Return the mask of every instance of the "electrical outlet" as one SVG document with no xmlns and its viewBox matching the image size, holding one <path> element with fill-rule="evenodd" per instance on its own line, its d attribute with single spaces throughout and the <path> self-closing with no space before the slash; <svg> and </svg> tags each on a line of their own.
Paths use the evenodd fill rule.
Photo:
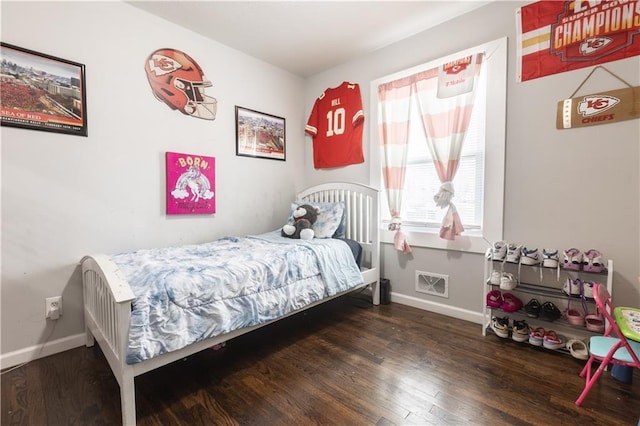
<svg viewBox="0 0 640 426">
<path fill-rule="evenodd" d="M 62 296 L 52 297 L 46 298 L 45 303 L 45 317 L 49 319 L 56 320 L 62 315 Z"/>
</svg>

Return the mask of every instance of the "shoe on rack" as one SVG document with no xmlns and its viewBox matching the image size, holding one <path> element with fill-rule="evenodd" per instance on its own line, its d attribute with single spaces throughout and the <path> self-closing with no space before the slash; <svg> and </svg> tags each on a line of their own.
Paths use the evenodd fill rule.
<svg viewBox="0 0 640 426">
<path fill-rule="evenodd" d="M 583 270 L 589 272 L 601 273 L 604 269 L 604 265 L 602 259 L 602 254 L 599 250 L 591 249 L 584 253 L 582 263 Z"/>
<path fill-rule="evenodd" d="M 523 307 L 523 302 L 517 297 L 510 293 L 505 293 L 501 296 L 503 297 L 503 301 L 501 309 L 506 312 L 514 312 L 519 310 Z"/>
<path fill-rule="evenodd" d="M 493 308 L 501 308 L 501 307 L 503 303 L 503 298 L 501 292 L 498 290 L 493 290 L 486 294 L 486 305 Z"/>
<path fill-rule="evenodd" d="M 563 254 L 563 269 L 572 270 L 580 270 L 582 264 L 583 256 L 581 251 L 575 248 L 571 248 L 564 251 Z"/>
<path fill-rule="evenodd" d="M 540 318 L 541 319 L 549 321 L 554 321 L 560 318 L 563 315 L 554 303 L 548 301 L 543 303 L 541 307 Z"/>
<path fill-rule="evenodd" d="M 542 266 L 549 268 L 557 268 L 559 263 L 559 258 L 557 249 L 543 249 L 542 256 Z"/>
<path fill-rule="evenodd" d="M 494 316 L 492 319 L 491 326 L 492 329 L 496 335 L 502 338 L 509 338 L 509 318 L 506 316 L 502 317 L 498 317 Z"/>
<path fill-rule="evenodd" d="M 524 308 L 526 313 L 528 317 L 534 318 L 538 317 L 541 311 L 541 306 L 538 300 L 534 298 L 533 298 L 526 304 Z"/>
<path fill-rule="evenodd" d="M 573 357 L 579 359 L 583 360 L 587 360 L 589 356 L 589 352 L 586 344 L 584 341 L 577 339 L 571 339 L 567 342 L 566 347 L 570 352 Z"/>
<path fill-rule="evenodd" d="M 501 281 L 502 274 L 500 271 L 494 270 L 492 272 L 489 280 L 490 284 L 497 285 L 499 285 Z"/>
<path fill-rule="evenodd" d="M 566 281 L 563 287 L 563 292 L 568 295 L 573 296 L 581 296 L 583 289 L 583 282 L 579 279 L 573 279 L 569 277 Z"/>
<path fill-rule="evenodd" d="M 585 321 L 584 316 L 581 312 L 573 308 L 569 308 L 563 312 L 563 316 L 571 325 L 578 326 L 585 326 Z"/>
<path fill-rule="evenodd" d="M 537 248 L 532 248 L 522 247 L 521 254 L 520 263 L 524 265 L 538 265 L 540 262 L 540 256 Z"/>
<path fill-rule="evenodd" d="M 582 282 L 583 290 L 583 294 L 585 298 L 594 300 L 593 290 L 596 283 L 592 281 L 584 281 Z"/>
<path fill-rule="evenodd" d="M 492 260 L 500 261 L 504 261 L 506 256 L 507 250 L 507 246 L 508 244 L 504 241 L 498 241 L 493 244 L 491 251 L 491 256 Z"/>
<path fill-rule="evenodd" d="M 521 254 L 522 247 L 519 245 L 513 243 L 509 243 L 507 247 L 506 257 L 506 261 L 512 263 L 519 263 Z"/>
<path fill-rule="evenodd" d="M 537 327 L 537 328 L 531 330 L 529 334 L 529 343 L 536 346 L 542 346 L 543 344 L 544 337 L 546 333 L 545 329 L 541 327 Z"/>
<path fill-rule="evenodd" d="M 504 290 L 513 290 L 517 285 L 517 281 L 513 274 L 509 273 L 503 273 L 501 278 L 500 281 L 500 288 Z"/>
<path fill-rule="evenodd" d="M 530 337 L 530 328 L 528 324 L 527 324 L 525 320 L 514 320 L 512 328 L 512 340 L 519 342 L 527 342 Z"/>
<path fill-rule="evenodd" d="M 543 346 L 548 349 L 552 349 L 555 350 L 563 348 L 566 346 L 566 338 L 562 335 L 557 334 L 554 330 L 548 330 L 544 336 L 543 341 Z"/>
<path fill-rule="evenodd" d="M 604 319 L 601 314 L 597 313 L 598 314 L 590 314 L 585 316 L 585 322 L 587 330 L 593 331 L 594 332 L 603 333 L 605 328 L 604 323 Z"/>
</svg>

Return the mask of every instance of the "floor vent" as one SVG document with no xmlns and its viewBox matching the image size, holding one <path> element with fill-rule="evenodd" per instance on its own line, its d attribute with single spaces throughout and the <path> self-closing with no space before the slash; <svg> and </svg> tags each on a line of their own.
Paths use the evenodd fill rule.
<svg viewBox="0 0 640 426">
<path fill-rule="evenodd" d="M 448 275 L 444 275 L 435 273 L 420 271 L 416 271 L 415 288 L 417 292 L 423 293 L 445 298 L 448 298 Z"/>
</svg>

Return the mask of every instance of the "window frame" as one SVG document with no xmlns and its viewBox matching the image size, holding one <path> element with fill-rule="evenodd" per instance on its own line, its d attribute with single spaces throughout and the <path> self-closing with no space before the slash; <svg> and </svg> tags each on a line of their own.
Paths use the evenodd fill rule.
<svg viewBox="0 0 640 426">
<path fill-rule="evenodd" d="M 370 117 L 371 146 L 379 149 L 371 149 L 371 157 L 370 180 L 373 186 L 380 188 L 384 196 L 380 197 L 380 209 L 389 209 L 382 179 L 380 143 L 378 127 L 378 85 L 411 75 L 423 70 L 434 68 L 442 64 L 482 51 L 486 52 L 483 66 L 487 67 L 487 95 L 485 139 L 483 221 L 480 230 L 466 230 L 452 241 L 439 238 L 439 226 L 434 228 L 403 225 L 402 230 L 411 246 L 482 253 L 494 242 L 503 239 L 505 166 L 506 140 L 506 101 L 507 79 L 507 38 L 503 37 L 382 77 L 371 82 L 370 87 Z M 380 242 L 394 244 L 395 231 L 389 231 L 385 222 L 380 222 Z"/>
</svg>

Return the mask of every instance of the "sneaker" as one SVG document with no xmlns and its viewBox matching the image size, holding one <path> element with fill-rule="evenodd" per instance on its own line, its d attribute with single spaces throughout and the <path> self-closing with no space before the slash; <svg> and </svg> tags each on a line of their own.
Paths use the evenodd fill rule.
<svg viewBox="0 0 640 426">
<path fill-rule="evenodd" d="M 506 259 L 506 261 L 512 263 L 519 263 L 520 259 L 522 246 L 518 245 L 512 243 L 507 246 Z"/>
<path fill-rule="evenodd" d="M 506 256 L 507 250 L 507 243 L 504 241 L 499 241 L 495 243 L 494 244 L 491 251 L 491 256 L 492 260 L 500 261 L 504 261 Z"/>
<path fill-rule="evenodd" d="M 510 293 L 505 293 L 501 296 L 503 297 L 503 302 L 501 306 L 501 309 L 506 312 L 514 312 L 519 310 L 523 307 L 523 302 L 517 297 Z"/>
<path fill-rule="evenodd" d="M 563 252 L 563 265 L 562 265 L 564 269 L 573 270 L 580 270 L 581 264 L 582 264 L 583 256 L 581 251 L 575 248 L 571 248 Z"/>
<path fill-rule="evenodd" d="M 584 297 L 590 299 L 594 299 L 593 290 L 594 286 L 596 283 L 592 281 L 588 282 L 583 280 L 582 284 L 583 288 L 583 293 Z"/>
<path fill-rule="evenodd" d="M 529 334 L 529 343 L 536 346 L 542 346 L 543 344 L 544 337 L 546 333 L 545 329 L 541 327 L 537 327 L 537 328 L 531 330 Z"/>
<path fill-rule="evenodd" d="M 500 281 L 500 288 L 504 290 L 513 290 L 517 285 L 517 281 L 512 273 L 503 273 L 501 278 Z"/>
<path fill-rule="evenodd" d="M 539 316 L 541 310 L 541 306 L 538 300 L 534 298 L 533 298 L 526 304 L 524 308 L 526 313 L 528 317 L 535 318 Z"/>
<path fill-rule="evenodd" d="M 502 274 L 500 271 L 493 270 L 491 276 L 489 280 L 490 283 L 494 285 L 500 285 Z"/>
<path fill-rule="evenodd" d="M 563 348 L 566 346 L 566 338 L 562 335 L 557 334 L 554 330 L 550 330 L 545 333 L 543 340 L 543 345 L 545 348 L 555 350 Z"/>
<path fill-rule="evenodd" d="M 563 287 L 563 292 L 568 295 L 573 296 L 581 296 L 583 287 L 583 282 L 579 279 L 575 279 L 567 278 L 567 279 Z"/>
<path fill-rule="evenodd" d="M 544 302 L 541 307 L 540 318 L 544 320 L 550 321 L 554 321 L 560 318 L 562 314 L 555 304 L 551 302 Z"/>
<path fill-rule="evenodd" d="M 501 292 L 497 290 L 493 290 L 486 294 L 486 305 L 493 308 L 501 308 L 501 307 L 503 303 L 503 298 Z"/>
<path fill-rule="evenodd" d="M 530 336 L 530 328 L 525 320 L 514 320 L 512 328 L 512 340 L 519 342 L 525 342 L 529 340 Z"/>
<path fill-rule="evenodd" d="M 583 360 L 587 360 L 589 356 L 589 352 L 586 344 L 584 341 L 576 339 L 570 339 L 566 344 L 566 348 L 570 351 L 571 355 L 575 358 Z"/>
<path fill-rule="evenodd" d="M 602 254 L 599 250 L 591 249 L 584 253 L 582 262 L 583 270 L 589 272 L 593 272 L 598 273 L 602 272 L 605 268 L 602 262 Z"/>
<path fill-rule="evenodd" d="M 509 319 L 507 316 L 501 317 L 495 317 L 495 315 L 492 319 L 491 326 L 492 329 L 496 335 L 502 338 L 509 338 Z"/>
<path fill-rule="evenodd" d="M 557 249 L 543 249 L 542 256 L 542 266 L 549 268 L 557 268 L 559 263 L 559 258 Z"/>
<path fill-rule="evenodd" d="M 540 262 L 540 258 L 539 253 L 537 248 L 530 249 L 526 247 L 522 247 L 521 254 L 520 263 L 524 265 L 538 265 Z"/>
</svg>

